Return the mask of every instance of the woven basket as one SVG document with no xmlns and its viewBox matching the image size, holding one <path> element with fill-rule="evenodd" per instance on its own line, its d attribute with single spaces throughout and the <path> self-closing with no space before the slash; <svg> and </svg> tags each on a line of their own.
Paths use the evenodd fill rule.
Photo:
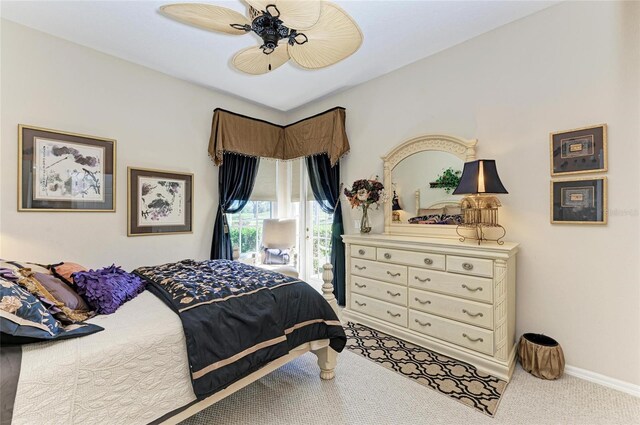
<svg viewBox="0 0 640 425">
<path fill-rule="evenodd" d="M 523 369 L 535 376 L 542 379 L 555 380 L 562 376 L 564 370 L 565 362 L 563 351 L 559 343 L 552 338 L 539 334 L 527 333 L 522 335 L 518 347 L 518 356 Z"/>
</svg>

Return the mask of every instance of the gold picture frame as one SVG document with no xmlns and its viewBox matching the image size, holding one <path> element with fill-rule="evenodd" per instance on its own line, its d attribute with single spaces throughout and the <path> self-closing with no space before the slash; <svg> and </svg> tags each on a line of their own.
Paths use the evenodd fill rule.
<svg viewBox="0 0 640 425">
<path fill-rule="evenodd" d="M 127 167 L 127 236 L 146 236 L 168 234 L 188 234 L 193 233 L 194 187 L 194 174 L 182 172 L 136 167 Z M 183 197 L 184 219 L 183 223 L 169 222 L 163 222 L 160 218 L 155 225 L 150 218 L 146 223 L 140 223 L 140 218 L 146 213 L 142 212 L 140 205 L 145 203 L 144 198 L 145 194 L 140 186 L 141 178 L 159 182 L 174 182 L 179 188 L 179 182 L 185 182 L 178 198 Z M 169 198 L 173 192 L 170 192 L 163 197 Z M 167 189 L 164 184 L 160 183 L 166 193 Z M 171 204 L 176 201 L 174 196 Z M 156 189 L 155 185 L 152 189 Z"/>
<path fill-rule="evenodd" d="M 18 173 L 17 208 L 19 212 L 115 212 L 117 181 L 116 174 L 117 141 L 113 139 L 29 125 L 18 124 Z M 59 168 L 63 175 L 50 172 L 51 167 Z M 86 152 L 99 153 L 99 158 L 86 156 Z M 58 156 L 60 160 L 55 159 L 47 164 L 47 157 Z M 75 173 L 65 181 L 65 173 Z M 49 181 L 49 177 L 55 177 L 54 181 Z M 95 166 L 100 171 L 95 173 Z M 41 159 L 36 155 L 41 153 Z"/>
<path fill-rule="evenodd" d="M 550 172 L 552 177 L 591 173 L 602 173 L 608 171 L 607 136 L 607 123 L 550 133 L 549 139 L 550 153 Z"/>
<path fill-rule="evenodd" d="M 556 180 L 550 181 L 550 224 L 573 224 L 606 225 L 608 221 L 608 183 L 606 175 L 580 178 Z"/>
</svg>

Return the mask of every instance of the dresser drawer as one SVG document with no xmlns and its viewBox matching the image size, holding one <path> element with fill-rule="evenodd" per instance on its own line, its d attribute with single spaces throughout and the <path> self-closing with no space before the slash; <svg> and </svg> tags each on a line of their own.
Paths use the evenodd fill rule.
<svg viewBox="0 0 640 425">
<path fill-rule="evenodd" d="M 445 270 L 445 255 L 439 254 L 401 250 L 381 248 L 377 248 L 377 260 L 383 262 L 388 262 L 398 264 L 402 264 L 439 270 Z"/>
<path fill-rule="evenodd" d="M 446 269 L 451 272 L 472 275 L 488 277 L 493 277 L 493 260 L 475 258 L 454 256 L 448 255 L 446 261 Z"/>
<path fill-rule="evenodd" d="M 479 326 L 492 330 L 493 328 L 493 310 L 492 305 L 452 297 L 431 292 L 423 291 L 415 289 L 409 289 L 409 298 L 408 302 L 409 308 L 419 310 L 428 313 Z"/>
<path fill-rule="evenodd" d="M 407 308 L 381 301 L 358 294 L 352 293 L 351 296 L 351 309 L 368 315 L 400 326 L 407 327 Z"/>
<path fill-rule="evenodd" d="M 491 279 L 460 275 L 458 274 L 421 269 L 410 267 L 408 279 L 409 286 L 419 289 L 438 292 L 450 295 L 488 303 L 493 303 L 493 283 Z"/>
<path fill-rule="evenodd" d="M 351 245 L 350 251 L 351 257 L 368 259 L 375 260 L 376 258 L 376 248 L 374 247 L 358 245 Z"/>
<path fill-rule="evenodd" d="M 407 303 L 407 294 L 408 288 L 402 284 L 402 286 L 383 282 L 365 278 L 353 275 L 355 276 L 351 276 L 351 292 L 364 295 L 406 307 Z"/>
<path fill-rule="evenodd" d="M 388 282 L 406 285 L 407 283 L 407 267 L 391 264 L 382 263 L 368 260 L 352 258 L 351 261 L 351 273 L 359 276 L 381 280 Z"/>
<path fill-rule="evenodd" d="M 477 351 L 493 356 L 493 332 L 488 330 L 442 318 L 413 310 L 409 310 L 409 328 L 416 331 Z"/>
</svg>

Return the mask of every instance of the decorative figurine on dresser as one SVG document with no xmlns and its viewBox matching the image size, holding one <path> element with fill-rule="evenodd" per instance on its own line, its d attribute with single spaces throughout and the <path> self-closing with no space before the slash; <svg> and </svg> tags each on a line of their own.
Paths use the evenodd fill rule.
<svg viewBox="0 0 640 425">
<path fill-rule="evenodd" d="M 429 184 L 445 169 L 462 170 L 465 162 L 474 161 L 477 141 L 442 135 L 427 135 L 412 139 L 395 148 L 384 157 L 384 187 L 394 187 L 403 209 L 394 220 L 391 202 L 384 205 L 385 232 L 381 234 L 342 235 L 346 246 L 346 306 L 343 312 L 345 320 L 361 323 L 399 338 L 473 365 L 480 370 L 508 381 L 513 373 L 516 350 L 515 321 L 516 260 L 517 244 L 508 242 L 501 244 L 493 242 L 460 241 L 456 231 L 457 225 L 462 224 L 461 197 Z"/>
</svg>

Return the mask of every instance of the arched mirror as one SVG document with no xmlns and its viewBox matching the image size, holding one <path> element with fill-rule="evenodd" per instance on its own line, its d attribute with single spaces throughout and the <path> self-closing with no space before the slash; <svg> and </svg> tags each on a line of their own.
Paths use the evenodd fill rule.
<svg viewBox="0 0 640 425">
<path fill-rule="evenodd" d="M 384 162 L 384 185 L 390 196 L 390 201 L 384 204 L 385 233 L 396 234 L 435 236 L 457 238 L 455 228 L 461 218 L 460 205 L 460 196 L 452 195 L 462 171 L 464 163 L 475 159 L 475 148 L 478 140 L 467 140 L 452 136 L 442 135 L 424 135 L 407 141 L 399 145 L 382 158 Z"/>
</svg>

